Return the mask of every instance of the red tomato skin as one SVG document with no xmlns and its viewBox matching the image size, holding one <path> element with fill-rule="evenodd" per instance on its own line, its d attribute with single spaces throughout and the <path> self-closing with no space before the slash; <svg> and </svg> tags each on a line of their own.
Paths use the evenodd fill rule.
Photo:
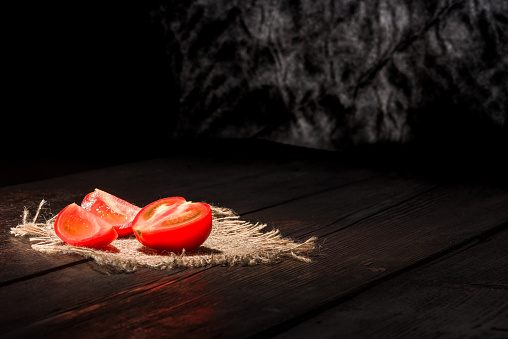
<svg viewBox="0 0 508 339">
<path fill-rule="evenodd" d="M 123 225 L 113 225 L 112 227 L 114 228 L 118 235 L 118 237 L 126 237 L 132 234 L 133 234 L 132 223 L 133 222 L 130 222 Z"/>
<path fill-rule="evenodd" d="M 93 219 L 101 225 L 100 230 L 89 237 L 82 239 L 71 239 L 61 230 L 64 228 L 62 224 L 64 220 L 68 215 L 73 213 L 76 209 L 82 208 L 74 203 L 64 208 L 58 215 L 55 221 L 54 228 L 56 235 L 63 241 L 70 245 L 74 246 L 94 248 L 102 248 L 107 246 L 116 239 L 117 239 L 118 235 L 114 228 L 103 222 L 102 220 L 86 210 L 82 209 L 87 218 Z"/>
<path fill-rule="evenodd" d="M 155 249 L 178 253 L 184 249 L 189 251 L 198 247 L 204 243 L 210 234 L 212 229 L 212 220 L 211 209 L 209 205 L 204 203 L 190 203 L 202 209 L 200 215 L 196 220 L 191 220 L 183 222 L 179 225 L 164 227 L 155 227 L 151 228 L 145 224 L 140 227 L 141 219 L 145 213 L 165 199 L 162 199 L 148 205 L 140 211 L 133 221 L 133 227 L 134 233 L 139 242 L 145 246 Z M 168 215 L 175 211 L 176 207 L 169 211 Z"/>
<path fill-rule="evenodd" d="M 81 206 L 88 211 L 93 213 L 106 221 L 117 231 L 118 237 L 126 237 L 132 234 L 132 221 L 136 215 L 141 209 L 136 206 L 109 193 L 96 189 L 95 191 L 86 195 L 81 204 Z M 122 211 L 113 212 L 110 204 L 114 204 L 121 207 Z"/>
</svg>

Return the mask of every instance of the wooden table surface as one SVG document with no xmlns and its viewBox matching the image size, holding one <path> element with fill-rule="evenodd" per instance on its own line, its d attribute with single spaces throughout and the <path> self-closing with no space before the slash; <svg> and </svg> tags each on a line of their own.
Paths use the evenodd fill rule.
<svg viewBox="0 0 508 339">
<path fill-rule="evenodd" d="M 210 338 L 275 337 L 286 338 L 330 337 L 345 338 L 508 338 L 508 189 L 505 183 L 481 174 L 476 176 L 462 173 L 459 167 L 447 171 L 438 165 L 432 167 L 392 165 L 393 158 L 373 163 L 339 153 L 316 151 L 269 143 L 239 143 L 232 147 L 213 146 L 194 147 L 158 158 L 128 163 L 3 187 L 0 191 L 0 337 L 145 338 L 149 337 Z M 309 263 L 290 259 L 274 265 L 224 267 L 220 266 L 164 271 L 143 268 L 131 273 L 119 273 L 79 256 L 41 253 L 31 250 L 29 239 L 12 236 L 8 231 L 20 222 L 24 206 L 34 211 L 42 198 L 48 201 L 47 215 L 56 214 L 65 206 L 80 199 L 97 187 L 141 206 L 163 197 L 180 196 L 234 209 L 244 220 L 268 222 L 268 230 L 277 227 L 285 237 L 301 241 L 317 235 L 319 247 Z"/>
</svg>

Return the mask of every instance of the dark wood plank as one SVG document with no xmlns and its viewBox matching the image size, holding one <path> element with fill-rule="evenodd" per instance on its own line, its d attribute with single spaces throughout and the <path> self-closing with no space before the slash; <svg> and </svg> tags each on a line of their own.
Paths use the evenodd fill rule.
<svg viewBox="0 0 508 339">
<path fill-rule="evenodd" d="M 385 175 L 372 177 L 364 180 L 351 183 L 332 190 L 321 192 L 310 197 L 289 203 L 277 205 L 275 214 L 273 209 L 258 211 L 252 217 L 249 212 L 244 215 L 245 219 L 253 221 L 259 220 L 275 225 L 283 231 L 285 235 L 302 240 L 310 236 L 322 237 L 331 232 L 337 231 L 394 206 L 414 198 L 423 193 L 436 189 L 438 184 L 412 177 L 405 177 L 395 174 L 386 173 Z"/>
<path fill-rule="evenodd" d="M 455 248 L 475 237 L 474 232 L 486 232 L 506 222 L 508 215 L 506 205 L 508 197 L 506 191 L 492 190 L 482 188 L 458 187 L 453 190 L 444 188 L 420 195 L 403 204 L 382 212 L 325 237 L 326 254 L 310 267 L 296 267 L 288 263 L 281 264 L 278 269 L 264 272 L 253 272 L 249 279 L 245 274 L 237 275 L 231 271 L 216 280 L 241 282 L 243 286 L 237 286 L 246 296 L 235 294 L 227 300 L 234 306 L 227 312 L 221 313 L 222 329 L 228 333 L 243 335 L 256 333 L 265 325 L 267 332 L 262 331 L 262 335 L 275 333 L 294 321 L 299 321 L 314 310 L 356 293 L 378 281 L 392 277 Z M 250 324 L 255 323 L 251 327 L 244 325 L 236 332 L 231 329 L 239 318 Z M 275 319 L 282 321 L 272 327 L 268 324 L 275 323 Z M 464 225 L 464 220 L 468 220 L 468 225 Z M 226 292 L 222 290 L 222 295 L 227 296 Z M 265 310 L 268 314 L 256 310 Z"/>
<path fill-rule="evenodd" d="M 221 267 L 180 272 L 169 276 L 158 276 L 156 281 L 147 279 L 136 273 L 119 292 L 112 293 L 113 286 L 108 286 L 108 277 L 73 267 L 60 272 L 61 286 L 54 285 L 55 276 L 46 275 L 29 282 L 30 286 L 51 286 L 57 291 L 47 306 L 42 306 L 37 310 L 18 308 L 16 312 L 26 315 L 12 335 L 35 333 L 44 334 L 59 333 L 64 328 L 74 335 L 79 335 L 82 328 L 87 328 L 87 334 L 107 332 L 180 335 L 191 336 L 243 336 L 259 333 L 275 333 L 321 308 L 363 290 L 380 280 L 386 280 L 454 249 L 482 234 L 498 227 L 508 220 L 508 192 L 494 187 L 472 186 L 455 186 L 421 190 L 408 196 L 406 189 L 399 199 L 393 198 L 394 179 L 372 191 L 378 198 L 392 195 L 390 206 L 381 205 L 377 212 L 370 210 L 362 203 L 369 194 L 363 194 L 364 185 L 355 192 L 344 187 L 335 189 L 337 201 L 321 198 L 322 204 L 311 204 L 313 197 L 299 199 L 251 214 L 250 218 L 259 218 L 271 214 L 274 220 L 287 220 L 280 224 L 282 230 L 316 229 L 316 233 L 323 236 L 323 254 L 312 264 L 287 261 L 275 266 L 240 267 L 230 269 Z M 66 291 L 62 286 L 72 283 L 78 284 L 84 278 L 95 292 L 92 299 L 89 292 L 80 300 L 75 291 Z M 6 305 L 13 305 L 22 291 L 16 286 L 7 286 L 0 290 Z M 355 212 L 343 203 L 349 200 L 356 200 L 357 211 L 366 210 L 365 214 Z M 38 301 L 42 296 L 26 291 L 23 297 Z M 351 219 L 342 219 L 340 211 L 341 207 Z M 127 287 L 139 278 L 140 286 Z"/>
<path fill-rule="evenodd" d="M 15 238 L 9 235 L 9 229 L 19 223 L 23 206 L 30 206 L 30 210 L 35 211 L 39 200 L 44 199 L 49 201 L 49 212 L 55 214 L 71 202 L 80 202 L 83 197 L 97 186 L 140 206 L 162 197 L 180 195 L 195 201 L 204 201 L 233 208 L 241 214 L 279 204 L 302 196 L 306 196 L 379 174 L 369 169 L 355 168 L 333 163 L 316 161 L 309 163 L 305 160 L 289 157 L 278 159 L 253 160 L 249 159 L 232 161 L 223 159 L 189 156 L 179 156 L 168 159 L 159 159 L 103 169 L 42 181 L 0 189 L 0 220 L 2 220 L 0 250 L 0 255 L 5 257 L 4 270 L 0 271 L 0 283 L 6 284 L 14 282 L 23 277 L 50 271 L 60 266 L 80 261 L 81 257 L 61 256 L 32 255 L 27 239 Z"/>
<path fill-rule="evenodd" d="M 71 155 L 67 153 L 67 157 L 61 157 L 61 155 L 53 153 L 45 156 L 39 156 L 31 154 L 24 154 L 25 158 L 20 158 L 8 159 L 2 158 L 2 166 L 0 169 L 0 187 L 4 187 L 63 176 L 122 164 L 132 162 L 134 159 L 95 159 L 88 157 L 77 157 L 70 159 Z M 149 159 L 137 159 L 140 161 Z"/>
<path fill-rule="evenodd" d="M 0 254 L 4 268 L 0 273 L 0 283 L 10 283 L 22 277 L 49 271 L 63 265 L 81 261 L 82 257 L 72 256 L 49 256 L 32 251 L 29 247 L 27 239 L 12 237 L 9 233 L 10 228 L 18 224 L 21 220 L 22 209 L 26 205 L 34 214 L 40 200 L 45 198 L 48 202 L 45 209 L 47 215 L 55 214 L 70 202 L 79 202 L 85 195 L 96 187 L 104 188 L 141 206 L 146 201 L 159 198 L 170 187 L 179 192 L 181 187 L 193 187 L 199 191 L 201 186 L 205 187 L 211 183 L 206 178 L 201 169 L 202 162 L 197 163 L 196 158 L 175 158 L 173 159 L 160 159 L 86 172 L 54 179 L 0 189 L 0 220 L 2 220 Z M 267 169 L 258 167 L 238 165 L 232 168 L 226 164 L 209 162 L 205 164 L 212 171 L 223 173 L 233 180 L 246 176 L 264 173 Z M 146 190 L 140 190 L 140 186 L 145 186 Z M 169 181 L 167 177 L 171 177 L 175 181 Z M 220 182 L 220 177 L 216 181 Z"/>
<path fill-rule="evenodd" d="M 427 338 L 445 337 L 450 338 L 507 338 L 508 331 L 508 224 L 503 231 L 469 244 L 440 259 L 381 284 L 362 294 L 327 310 L 283 333 L 278 338 L 310 337 L 318 333 L 323 337 L 333 337 L 338 335 L 342 338 L 394 338 L 398 337 Z"/>
<path fill-rule="evenodd" d="M 59 316 L 68 320 L 77 319 L 76 324 L 86 318 L 86 312 L 106 303 L 112 298 L 130 299 L 138 295 L 145 293 L 153 288 L 160 288 L 165 285 L 178 286 L 178 281 L 187 277 L 188 273 L 182 273 L 182 269 L 169 272 L 162 272 L 154 270 L 144 269 L 134 274 L 108 274 L 108 271 L 91 263 L 87 263 L 67 268 L 63 271 L 52 272 L 42 276 L 4 287 L 0 289 L 0 297 L 7 301 L 10 309 L 4 307 L 1 312 L 2 318 L 0 324 L 4 335 L 12 330 L 21 329 L 27 325 L 27 320 L 34 321 L 45 327 L 47 317 Z M 67 332 L 56 329 L 57 335 L 64 336 Z M 21 337 L 15 332 L 9 334 L 13 337 Z M 121 325 L 112 323 L 113 327 Z M 75 328 L 68 333 L 76 332 Z M 122 322 L 129 320 L 125 317 Z M 39 336 L 46 335 L 41 332 Z M 81 334 L 86 337 L 86 332 Z M 15 293 L 14 297 L 10 293 Z"/>
<path fill-rule="evenodd" d="M 347 184 L 335 190 L 327 191 L 318 194 L 319 199 L 315 200 L 307 198 L 292 201 L 292 205 L 299 201 L 301 202 L 296 206 L 303 213 L 311 207 L 302 208 L 298 206 L 306 206 L 310 202 L 314 210 L 323 207 L 313 202 L 322 199 L 338 205 L 331 215 L 329 210 L 326 215 L 329 221 L 332 216 L 340 217 L 344 214 L 348 214 L 350 220 L 356 220 L 354 215 L 357 208 L 366 208 L 372 212 L 376 208 L 384 208 L 387 204 L 397 202 L 424 190 L 428 189 L 429 185 L 407 179 L 388 180 L 375 177 Z M 259 182 L 248 182 L 249 185 L 255 185 L 251 189 L 258 188 L 262 192 L 267 191 L 263 188 L 273 189 L 268 186 L 273 186 L 273 182 L 269 180 L 262 185 L 266 179 Z M 300 228 L 298 224 L 291 224 L 274 221 L 273 225 L 281 226 L 283 232 L 290 232 Z M 276 178 L 280 185 L 274 185 L 282 191 L 278 194 L 284 196 L 283 191 L 287 186 L 286 181 Z M 256 204 L 262 203 L 265 199 L 265 195 L 252 196 L 251 194 L 250 199 Z M 343 172 L 338 174 L 340 180 L 344 180 L 349 176 Z M 312 180 L 318 178 L 325 179 L 322 172 L 320 176 L 311 175 Z M 290 174 L 286 173 L 287 182 L 292 183 L 293 181 Z M 337 200 L 332 199 L 337 196 L 339 190 L 341 199 Z M 335 182 L 329 175 L 326 182 Z M 357 191 L 362 191 L 366 196 L 355 194 Z M 300 186 L 306 180 L 298 180 Z M 291 203 L 287 203 L 283 206 L 291 206 Z M 315 220 L 319 222 L 313 225 L 319 225 L 320 220 Z M 51 279 L 52 275 L 48 275 L 48 279 Z M 359 214 L 357 218 L 364 217 Z M 306 213 L 300 216 L 305 217 Z M 241 196 L 237 199 L 243 199 Z M 226 203 L 230 202 L 225 200 Z"/>
<path fill-rule="evenodd" d="M 34 213 L 37 209 L 38 203 L 31 202 L 30 195 L 18 194 L 10 195 L 4 191 L 2 202 L 5 202 L 0 204 L 0 262 L 3 268 L 0 272 L 0 286 L 16 282 L 21 278 L 53 270 L 57 267 L 65 267 L 72 264 L 82 262 L 82 258 L 75 256 L 61 256 L 57 255 L 51 256 L 33 251 L 27 238 L 14 237 L 10 232 L 10 228 L 19 224 L 22 219 L 23 209 L 24 205 Z"/>
</svg>

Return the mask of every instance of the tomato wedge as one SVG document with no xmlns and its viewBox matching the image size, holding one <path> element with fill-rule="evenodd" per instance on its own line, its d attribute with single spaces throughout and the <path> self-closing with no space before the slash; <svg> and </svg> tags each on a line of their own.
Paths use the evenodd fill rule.
<svg viewBox="0 0 508 339">
<path fill-rule="evenodd" d="M 57 236 L 62 240 L 70 245 L 97 248 L 101 248 L 108 245 L 118 237 L 117 233 L 111 225 L 95 215 L 76 204 L 72 203 L 62 210 L 58 215 L 55 221 L 54 228 Z"/>
<path fill-rule="evenodd" d="M 180 252 L 184 249 L 187 251 L 197 248 L 208 238 L 212 228 L 212 222 L 211 209 L 209 204 L 188 202 L 183 198 L 179 197 L 172 197 L 159 200 L 152 203 L 143 208 L 134 219 L 132 223 L 132 227 L 135 235 L 140 242 L 144 245 L 151 248 L 173 252 Z"/>
<path fill-rule="evenodd" d="M 133 233 L 131 224 L 133 219 L 141 209 L 134 205 L 113 195 L 98 189 L 95 189 L 95 191 L 86 195 L 81 204 L 81 207 L 90 212 L 98 216 L 113 227 L 114 227 L 117 232 L 119 237 L 124 237 Z"/>
</svg>

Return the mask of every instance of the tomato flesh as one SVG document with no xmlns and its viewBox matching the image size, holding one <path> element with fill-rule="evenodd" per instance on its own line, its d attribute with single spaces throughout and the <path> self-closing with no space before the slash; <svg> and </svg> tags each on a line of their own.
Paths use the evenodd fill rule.
<svg viewBox="0 0 508 339">
<path fill-rule="evenodd" d="M 134 219 L 132 223 L 134 233 L 138 240 L 144 245 L 151 248 L 173 252 L 180 252 L 184 249 L 187 251 L 197 248 L 208 238 L 212 228 L 212 222 L 211 209 L 209 205 L 204 203 L 194 203 L 185 201 L 185 199 L 178 197 L 173 197 L 159 200 L 152 203 L 143 208 Z"/>
<path fill-rule="evenodd" d="M 106 246 L 116 239 L 118 235 L 115 229 L 101 218 L 86 210 L 74 203 L 72 203 L 62 210 L 58 215 L 55 221 L 54 227 L 56 235 L 63 241 L 70 245 L 95 248 L 101 248 Z"/>
<path fill-rule="evenodd" d="M 99 217 L 112 226 L 117 232 L 119 237 L 124 237 L 133 233 L 132 228 L 132 221 L 137 214 L 142 209 L 134 205 L 113 195 L 98 189 L 95 189 L 95 191 L 86 195 L 81 204 L 81 207 Z"/>
<path fill-rule="evenodd" d="M 139 213 L 144 221 L 154 217 L 159 217 L 163 213 L 167 211 L 171 210 L 177 206 L 182 204 L 186 202 L 185 198 L 179 197 L 171 197 L 169 198 L 161 199 L 150 204 L 144 207 Z"/>
</svg>

